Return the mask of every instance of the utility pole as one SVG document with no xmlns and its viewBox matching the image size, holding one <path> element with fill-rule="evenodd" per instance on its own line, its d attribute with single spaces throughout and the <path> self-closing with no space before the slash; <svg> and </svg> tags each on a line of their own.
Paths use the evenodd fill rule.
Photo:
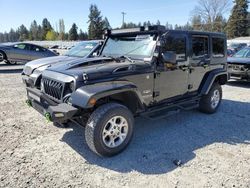
<svg viewBox="0 0 250 188">
<path fill-rule="evenodd" d="M 126 13 L 125 12 L 121 12 L 122 16 L 122 27 L 124 24 L 124 20 Z"/>
</svg>

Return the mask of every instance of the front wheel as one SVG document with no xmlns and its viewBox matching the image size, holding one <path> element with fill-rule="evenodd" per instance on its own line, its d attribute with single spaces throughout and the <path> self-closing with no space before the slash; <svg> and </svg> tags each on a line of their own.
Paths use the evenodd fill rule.
<svg viewBox="0 0 250 188">
<path fill-rule="evenodd" d="M 220 85 L 217 83 L 215 83 L 211 88 L 208 94 L 203 96 L 202 97 L 199 104 L 199 110 L 202 112 L 206 113 L 211 114 L 216 112 L 221 102 L 222 96 L 222 90 L 221 85 Z"/>
<path fill-rule="evenodd" d="M 132 114 L 128 108 L 120 104 L 116 103 L 109 103 L 103 105 L 99 107 L 91 114 L 86 126 L 85 131 L 85 135 L 86 141 L 90 149 L 97 154 L 101 156 L 111 156 L 115 155 L 119 153 L 126 148 L 130 141 L 132 137 L 133 131 L 134 118 Z"/>
</svg>

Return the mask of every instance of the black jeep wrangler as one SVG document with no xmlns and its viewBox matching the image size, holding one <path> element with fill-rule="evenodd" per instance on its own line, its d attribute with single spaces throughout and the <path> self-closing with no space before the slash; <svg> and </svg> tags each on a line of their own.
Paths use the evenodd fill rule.
<svg viewBox="0 0 250 188">
<path fill-rule="evenodd" d="M 117 30 L 107 30 L 106 38 L 98 57 L 71 61 L 66 64 L 53 66 L 42 72 L 41 90 L 27 87 L 28 104 L 44 115 L 51 121 L 63 124 L 72 121 L 86 126 L 85 131 L 86 141 L 91 150 L 102 156 L 111 156 L 119 153 L 127 146 L 132 137 L 134 124 L 134 117 L 141 115 L 154 119 L 174 113 L 182 109 L 186 110 L 196 108 L 205 113 L 215 113 L 221 103 L 222 93 L 221 85 L 225 84 L 228 79 L 226 57 L 226 38 L 224 34 L 203 32 L 167 30 L 162 26 L 151 26 L 131 29 Z"/>
</svg>

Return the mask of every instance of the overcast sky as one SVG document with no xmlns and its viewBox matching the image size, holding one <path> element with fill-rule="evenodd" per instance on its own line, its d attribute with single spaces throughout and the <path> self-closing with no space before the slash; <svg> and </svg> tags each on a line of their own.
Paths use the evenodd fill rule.
<svg viewBox="0 0 250 188">
<path fill-rule="evenodd" d="M 74 21 L 77 24 L 78 28 L 87 31 L 88 23 L 87 25 L 90 4 L 96 4 L 101 11 L 103 16 L 108 18 L 112 27 L 117 27 L 122 25 L 122 16 L 121 12 L 126 12 L 125 19 L 126 22 L 132 22 L 136 23 L 146 21 L 156 22 L 159 19 L 164 26 L 166 22 L 173 24 L 185 24 L 190 18 L 190 12 L 192 11 L 198 0 L 155 0 L 156 1 L 148 0 L 139 1 L 133 0 L 124 0 L 122 1 L 116 0 L 43 0 L 0 0 L 1 19 L 0 24 L 0 32 L 9 31 L 11 27 L 15 29 L 23 23 L 28 29 L 32 21 L 36 20 L 40 25 L 43 18 L 48 18 L 55 30 L 59 19 L 64 18 L 66 29 L 67 32 Z"/>
</svg>

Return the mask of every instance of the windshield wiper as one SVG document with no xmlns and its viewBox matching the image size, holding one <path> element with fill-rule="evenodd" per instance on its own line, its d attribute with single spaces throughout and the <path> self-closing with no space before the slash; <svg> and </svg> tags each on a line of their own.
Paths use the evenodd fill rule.
<svg viewBox="0 0 250 188">
<path fill-rule="evenodd" d="M 131 59 L 131 57 L 124 55 L 119 57 L 120 58 L 124 58 L 131 62 L 132 63 L 136 62 L 135 61 Z"/>
</svg>

